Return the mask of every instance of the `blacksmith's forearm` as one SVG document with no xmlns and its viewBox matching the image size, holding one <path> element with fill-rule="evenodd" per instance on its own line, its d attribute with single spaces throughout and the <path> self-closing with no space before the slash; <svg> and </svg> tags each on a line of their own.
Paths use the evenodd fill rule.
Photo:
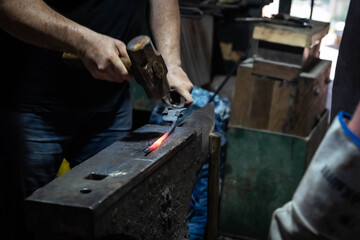
<svg viewBox="0 0 360 240">
<path fill-rule="evenodd" d="M 169 0 L 165 1 L 161 0 L 150 0 L 150 20 L 152 32 L 158 49 L 162 55 L 168 67 L 177 66 L 181 66 L 180 53 L 180 17 L 178 4 L 178 0 Z"/>
<path fill-rule="evenodd" d="M 85 38 L 86 34 L 91 34 L 90 30 L 64 17 L 52 9 L 41 0 L 0 0 L 0 28 L 17 38 L 25 42 L 39 46 L 56 50 L 75 53 L 79 51 L 78 47 Z"/>
</svg>

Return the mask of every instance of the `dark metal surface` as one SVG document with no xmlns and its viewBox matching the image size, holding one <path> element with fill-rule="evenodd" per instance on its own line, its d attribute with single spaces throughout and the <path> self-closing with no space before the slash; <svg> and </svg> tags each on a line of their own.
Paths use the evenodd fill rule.
<svg viewBox="0 0 360 240">
<path fill-rule="evenodd" d="M 273 17 L 272 18 L 262 17 L 244 17 L 234 19 L 237 21 L 244 22 L 267 23 L 281 25 L 293 27 L 306 28 L 311 28 L 312 26 L 309 21 L 308 19 L 302 18 L 298 18 L 294 17 L 286 16 L 286 14 L 276 14 L 278 15 L 273 15 Z"/>
<path fill-rule="evenodd" d="M 170 122 L 175 122 L 182 116 L 182 112 L 187 108 L 170 108 L 166 107 L 164 110 L 162 119 L 165 121 Z"/>
<path fill-rule="evenodd" d="M 209 169 L 208 184 L 208 188 L 207 217 L 208 221 L 206 227 L 206 240 L 213 240 L 217 239 L 218 233 L 218 225 L 219 203 L 219 175 L 220 171 L 221 151 L 221 134 L 217 133 L 211 133 L 209 137 Z"/>
<path fill-rule="evenodd" d="M 187 233 L 186 222 L 189 202 L 196 175 L 204 160 L 201 149 L 203 136 L 207 138 L 214 125 L 214 111 L 212 105 L 208 106 L 197 111 L 189 117 L 182 127 L 178 127 L 168 139 L 164 141 L 163 145 L 145 157 L 143 150 L 146 145 L 168 130 L 168 126 L 146 125 L 134 132 L 126 138 L 117 142 L 37 191 L 26 200 L 28 215 L 28 223 L 30 230 L 45 239 L 89 239 L 113 236 L 118 238 L 126 236 L 130 239 L 187 239 Z M 201 121 L 201 127 L 197 124 L 193 124 L 194 121 Z"/>
<path fill-rule="evenodd" d="M 178 93 L 174 91 L 170 92 L 170 87 L 166 76 L 168 71 L 167 67 L 163 58 L 159 52 L 155 48 L 149 36 L 144 35 L 140 35 L 132 39 L 127 45 L 127 51 L 131 60 L 135 64 L 132 64 L 131 69 L 134 76 L 136 80 L 144 89 L 147 95 L 150 99 L 157 100 L 163 99 L 168 106 L 179 107 L 179 108 L 184 107 L 185 103 L 185 99 L 178 94 Z"/>
<path fill-rule="evenodd" d="M 170 89 L 166 76 L 168 71 L 164 60 L 159 52 L 155 48 L 150 38 L 146 35 L 142 35 L 136 37 L 130 41 L 127 45 L 127 51 L 132 63 L 132 72 L 136 80 L 144 89 L 148 97 L 155 100 L 165 98 Z"/>
</svg>

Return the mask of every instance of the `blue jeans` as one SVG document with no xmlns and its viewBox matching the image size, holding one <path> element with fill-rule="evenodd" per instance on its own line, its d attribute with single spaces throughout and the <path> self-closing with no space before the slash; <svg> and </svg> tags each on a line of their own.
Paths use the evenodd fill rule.
<svg viewBox="0 0 360 240">
<path fill-rule="evenodd" d="M 22 154 L 25 195 L 27 196 L 40 187 L 45 185 L 55 178 L 55 177 L 64 157 L 69 162 L 71 167 L 81 163 L 92 156 L 127 134 L 131 127 L 131 111 L 121 111 L 94 113 L 78 111 L 77 112 L 57 113 L 48 112 L 38 113 L 16 113 L 16 125 L 19 127 Z"/>
<path fill-rule="evenodd" d="M 80 110 L 73 110 L 65 112 L 16 112 L 0 108 L 0 172 L 0 187 L 1 191 L 0 206 L 0 239 L 30 239 L 28 235 L 24 237 L 25 226 L 23 204 L 23 199 L 39 188 L 45 185 L 54 179 L 63 159 L 67 159 L 72 167 L 84 161 L 124 136 L 131 130 L 132 120 L 132 110 L 130 97 L 127 95 L 122 98 L 122 102 L 110 112 L 91 112 Z"/>
</svg>

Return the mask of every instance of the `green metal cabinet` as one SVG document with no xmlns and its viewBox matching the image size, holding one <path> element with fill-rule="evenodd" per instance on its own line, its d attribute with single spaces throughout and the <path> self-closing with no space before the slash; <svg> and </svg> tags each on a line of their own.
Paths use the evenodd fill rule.
<svg viewBox="0 0 360 240">
<path fill-rule="evenodd" d="M 327 110 L 309 136 L 305 138 L 296 136 L 260 130 L 238 127 L 230 127 L 227 134 L 228 141 L 226 162 L 224 170 L 224 177 L 221 197 L 219 218 L 219 230 L 221 235 L 245 237 L 248 239 L 266 239 L 268 232 L 273 211 L 290 200 L 309 162 L 327 129 L 328 125 L 328 114 Z"/>
</svg>

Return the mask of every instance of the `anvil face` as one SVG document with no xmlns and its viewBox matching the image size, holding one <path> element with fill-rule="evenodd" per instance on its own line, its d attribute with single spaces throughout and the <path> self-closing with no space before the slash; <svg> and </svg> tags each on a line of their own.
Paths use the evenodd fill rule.
<svg viewBox="0 0 360 240">
<path fill-rule="evenodd" d="M 30 196 L 27 200 L 43 201 L 52 204 L 66 205 L 86 208 L 90 208 L 95 212 L 102 212 L 99 208 L 105 200 L 110 204 L 111 195 L 126 194 L 126 190 L 121 187 L 127 185 L 130 181 L 134 184 L 146 177 L 147 172 L 166 163 L 175 152 L 179 150 L 196 136 L 194 130 L 185 128 L 177 128 L 171 136 L 163 142 L 160 147 L 150 154 L 146 155 L 143 150 L 149 144 L 168 130 L 168 126 L 146 125 L 127 137 L 117 142 L 112 145 L 73 169 L 63 177 L 56 179 Z"/>
</svg>

